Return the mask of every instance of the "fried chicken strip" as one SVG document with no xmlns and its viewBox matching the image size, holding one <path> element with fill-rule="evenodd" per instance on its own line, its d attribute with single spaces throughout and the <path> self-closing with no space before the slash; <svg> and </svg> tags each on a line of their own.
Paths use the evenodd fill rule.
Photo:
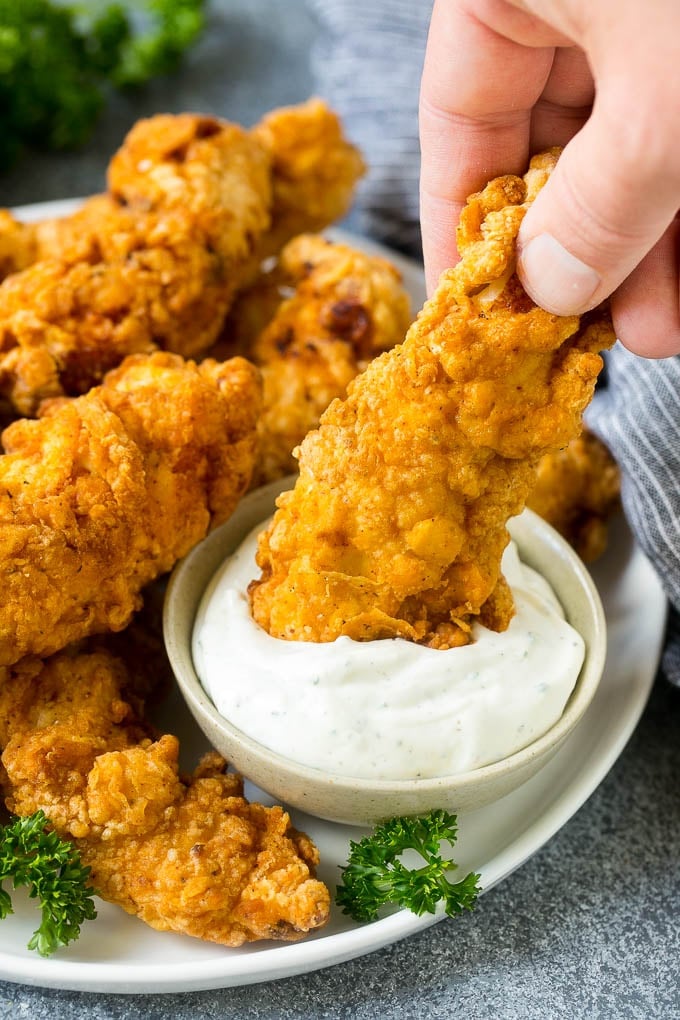
<svg viewBox="0 0 680 1020">
<path fill-rule="evenodd" d="M 256 444 L 255 425 L 261 402 L 258 371 L 247 361 L 186 363 L 176 355 L 158 352 L 148 356 L 132 356 L 106 377 L 103 384 L 82 397 L 49 401 L 40 420 L 19 419 L 3 432 L 4 456 L 0 457 L 0 576 L 4 595 L 0 609 L 0 665 L 9 665 L 28 653 L 45 655 L 89 634 L 122 629 L 141 603 L 140 590 L 168 569 L 214 526 L 229 516 L 249 482 Z"/>
<path fill-rule="evenodd" d="M 271 157 L 273 198 L 271 227 L 259 240 L 255 254 L 241 276 L 242 286 L 254 280 L 263 259 L 278 253 L 288 241 L 302 233 L 318 233 L 344 216 L 349 210 L 357 183 L 367 169 L 360 152 L 345 138 L 339 118 L 322 100 L 314 98 L 305 103 L 277 109 L 266 115 L 252 130 L 251 135 L 262 144 Z"/>
<path fill-rule="evenodd" d="M 138 121 L 128 133 L 118 151 L 112 156 L 107 173 L 108 193 L 91 197 L 71 216 L 25 225 L 32 234 L 36 261 L 52 259 L 68 263 L 109 261 L 130 250 L 130 242 L 120 236 L 132 233 L 143 236 L 144 230 L 157 228 L 156 217 L 181 213 L 185 224 L 191 226 L 191 234 L 226 263 L 222 276 L 228 285 L 236 265 L 251 256 L 255 240 L 270 226 L 272 201 L 271 160 L 264 146 L 239 125 L 204 115 L 186 114 L 162 114 Z"/>
<path fill-rule="evenodd" d="M 154 740 L 128 701 L 129 676 L 120 660 L 101 651 L 77 654 L 61 653 L 43 663 L 30 657 L 12 668 L 0 668 L 0 745 L 3 749 L 1 782 L 9 811 L 26 816 L 42 808 L 59 835 L 75 840 L 84 863 L 91 868 L 90 881 L 100 895 L 159 930 L 183 933 L 232 947 L 260 939 L 295 940 L 326 923 L 331 898 L 326 887 L 313 877 L 319 854 L 309 837 L 295 830 L 282 807 L 267 807 L 244 800 L 241 777 L 226 772 L 226 764 L 215 752 L 206 755 L 190 778 L 178 775 L 178 741 L 168 734 Z"/>
<path fill-rule="evenodd" d="M 321 415 L 334 398 L 344 396 L 349 383 L 378 354 L 401 341 L 412 319 L 410 301 L 397 270 L 389 261 L 315 235 L 301 235 L 284 247 L 277 266 L 241 296 L 230 320 L 236 333 L 235 346 L 261 367 L 263 378 L 263 411 L 258 423 L 258 456 L 252 484 L 258 485 L 289 474 L 297 466 L 291 452 L 318 423 Z M 272 319 L 253 340 L 250 335 L 256 322 L 269 311 Z"/>
<path fill-rule="evenodd" d="M 12 273 L 21 271 L 37 260 L 37 246 L 31 227 L 16 219 L 8 210 L 0 210 L 0 281 Z"/>
<path fill-rule="evenodd" d="M 135 222 L 129 210 L 107 193 L 86 197 L 75 211 L 67 215 L 21 224 L 25 234 L 31 238 L 33 254 L 30 264 L 45 261 L 56 261 L 69 266 L 82 262 L 95 263 L 102 260 L 102 245 L 106 243 L 106 237 L 113 234 L 135 230 Z"/>
<path fill-rule="evenodd" d="M 52 258 L 72 262 L 90 258 L 88 253 L 109 228 L 105 224 L 127 207 L 138 214 L 162 208 L 188 209 L 195 213 L 205 227 L 211 216 L 215 227 L 220 209 L 239 209 L 245 197 L 237 178 L 237 191 L 229 190 L 234 182 L 221 176 L 214 156 L 215 140 L 226 124 L 211 117 L 189 114 L 161 115 L 137 122 L 109 166 L 107 193 L 87 199 L 75 214 L 33 223 L 20 223 L 8 211 L 0 210 L 0 277 L 20 270 L 36 261 Z M 261 259 L 277 253 L 289 239 L 303 232 L 318 232 L 345 215 L 351 203 L 356 185 L 366 168 L 359 151 L 345 137 L 338 116 L 319 98 L 269 112 L 249 133 L 250 139 L 269 157 L 271 194 L 271 221 L 248 272 L 256 271 Z M 217 138 L 218 151 L 223 139 Z"/>
<path fill-rule="evenodd" d="M 16 271 L 35 261 L 52 258 L 70 263 L 92 259 L 92 253 L 115 228 L 115 217 L 124 216 L 126 208 L 138 215 L 162 209 L 191 209 L 205 225 L 206 210 L 215 211 L 230 205 L 224 199 L 232 182 L 226 181 L 224 190 L 212 156 L 211 126 L 215 119 L 186 114 L 173 117 L 162 115 L 137 123 L 111 162 L 108 174 L 108 193 L 87 199 L 74 215 L 22 225 L 5 212 L 0 223 L 0 257 L 6 249 L 8 270 Z M 258 238 L 254 251 L 239 273 L 241 287 L 256 277 L 262 260 L 276 254 L 297 234 L 320 231 L 346 214 L 365 166 L 359 151 L 345 138 L 339 118 L 322 100 L 315 99 L 269 112 L 248 134 L 269 160 L 271 197 L 269 226 Z M 200 146 L 187 144 L 186 131 L 203 132 Z M 243 197 L 236 193 L 231 196 L 238 210 Z"/>
<path fill-rule="evenodd" d="M 205 352 L 217 337 L 236 292 L 257 276 L 261 262 L 301 229 L 321 227 L 346 212 L 363 165 L 357 150 L 344 138 L 338 119 L 320 100 L 270 113 L 252 132 L 214 118 L 188 114 L 158 116 L 137 122 L 108 166 L 109 193 L 91 198 L 73 216 L 20 227 L 11 217 L 0 225 L 0 258 L 13 274 L 0 287 L 0 396 L 10 400 L 22 414 L 33 415 L 41 400 L 55 395 L 84 393 L 127 354 L 162 348 L 193 358 Z"/>
<path fill-rule="evenodd" d="M 217 337 L 237 285 L 237 269 L 253 252 L 256 239 L 269 226 L 271 199 L 269 158 L 262 146 L 236 125 L 194 115 L 161 116 L 137 123 L 109 167 L 111 197 L 93 199 L 62 233 L 59 260 L 43 259 L 23 272 L 8 277 L 0 287 L 0 393 L 25 414 L 33 414 L 41 400 L 55 395 L 84 393 L 127 354 L 162 348 L 191 357 L 203 352 Z"/>
<path fill-rule="evenodd" d="M 130 245 L 129 254 L 106 262 L 77 262 L 71 265 L 55 261 L 41 261 L 19 274 L 9 277 L 0 287 L 0 391 L 23 415 L 34 415 L 42 400 L 60 395 L 85 393 L 128 354 L 149 353 L 157 347 L 188 353 L 209 346 L 221 325 L 228 303 L 221 276 L 216 273 L 216 258 L 183 227 L 175 233 L 176 219 L 163 218 L 141 237 L 132 229 L 122 236 Z"/>
<path fill-rule="evenodd" d="M 466 643 L 475 618 L 500 631 L 506 627 L 513 612 L 512 596 L 500 572 L 501 556 L 509 538 L 505 522 L 525 506 L 541 456 L 565 446 L 580 430 L 581 414 L 591 396 L 602 361 L 597 352 L 613 343 L 613 333 L 605 313 L 561 319 L 533 305 L 514 274 L 515 240 L 523 215 L 556 163 L 557 151 L 535 157 L 525 178 L 499 177 L 468 201 L 458 233 L 461 263 L 447 272 L 400 346 L 378 358 L 350 385 L 347 400 L 334 402 L 299 448 L 300 477 L 293 491 L 280 497 L 273 523 L 261 536 L 257 560 L 263 574 L 249 586 L 253 616 L 271 635 L 286 639 L 329 641 L 343 634 L 361 640 L 399 636 L 440 649 Z"/>
<path fill-rule="evenodd" d="M 566 538 L 585 562 L 592 562 L 604 553 L 607 542 L 607 523 L 620 506 L 620 474 L 618 466 L 608 449 L 595 435 L 586 429 L 564 449 L 546 455 L 539 464 L 535 483 L 526 504 L 545 519 Z"/>
</svg>

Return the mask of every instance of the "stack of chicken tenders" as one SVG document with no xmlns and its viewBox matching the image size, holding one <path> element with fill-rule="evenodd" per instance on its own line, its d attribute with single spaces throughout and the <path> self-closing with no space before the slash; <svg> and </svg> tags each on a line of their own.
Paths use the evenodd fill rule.
<svg viewBox="0 0 680 1020">
<path fill-rule="evenodd" d="M 231 946 L 262 939 L 295 940 L 324 925 L 330 913 L 330 891 L 315 876 L 319 852 L 282 809 L 244 800 L 242 781 L 215 752 L 207 754 L 188 777 L 178 771 L 178 739 L 155 731 L 145 717 L 145 703 L 165 665 L 152 635 L 140 652 L 140 612 L 150 586 L 232 512 L 247 489 L 301 470 L 259 545 L 260 576 L 250 588 L 254 618 L 283 640 L 328 641 L 342 634 L 366 641 L 398 636 L 445 649 L 467 642 L 473 618 L 502 630 L 512 614 L 512 599 L 499 569 L 508 519 L 536 495 L 568 534 L 575 521 L 595 553 L 618 492 L 617 470 L 601 446 L 585 452 L 580 422 L 612 335 L 605 310 L 561 320 L 533 306 L 514 275 L 514 245 L 521 218 L 558 159 L 556 151 L 535 158 L 526 178 L 503 177 L 469 200 L 459 231 L 460 263 L 446 275 L 413 326 L 409 297 L 394 265 L 319 234 L 347 211 L 364 163 L 323 101 L 272 112 L 250 131 L 205 115 L 162 115 L 136 124 L 109 166 L 108 189 L 65 218 L 26 224 L 0 214 L 0 387 L 4 428 L 0 461 L 0 783 L 8 810 L 23 816 L 43 809 L 55 831 L 76 843 L 97 893 L 153 926 Z M 554 498 L 554 478 L 568 477 L 567 498 Z M 597 457 L 599 490 L 588 468 Z"/>
</svg>

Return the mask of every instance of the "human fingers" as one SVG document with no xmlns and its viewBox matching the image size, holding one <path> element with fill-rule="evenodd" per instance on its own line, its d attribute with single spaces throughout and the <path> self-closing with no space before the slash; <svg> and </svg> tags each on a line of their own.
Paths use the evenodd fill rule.
<svg viewBox="0 0 680 1020">
<path fill-rule="evenodd" d="M 530 149 L 533 154 L 554 146 L 564 146 L 583 126 L 590 115 L 594 98 L 594 84 L 587 58 L 580 48 L 572 46 L 557 48 L 545 87 L 532 112 Z"/>
<path fill-rule="evenodd" d="M 459 260 L 455 243 L 455 229 L 461 209 L 470 193 L 479 190 L 488 179 L 507 172 L 522 172 L 528 159 L 531 111 L 547 80 L 553 60 L 553 46 L 524 44 L 516 38 L 542 42 L 539 29 L 528 16 L 504 3 L 479 3 L 473 11 L 468 0 L 435 0 L 421 85 L 420 128 L 422 157 L 421 174 L 421 223 L 428 290 L 432 290 L 441 272 Z M 499 29 L 500 8 L 509 18 L 505 36 Z M 483 20 L 485 12 L 494 24 L 493 28 Z"/>
<path fill-rule="evenodd" d="M 586 40 L 597 89 L 591 118 L 566 147 L 552 177 L 528 213 L 518 237 L 520 278 L 532 299 L 555 314 L 574 314 L 592 307 L 614 291 L 664 235 L 680 204 L 680 141 L 673 126 L 680 99 L 680 85 L 673 70 L 677 61 L 675 38 L 680 27 L 680 8 L 660 0 L 652 2 L 660 18 L 639 20 L 639 4 L 619 0 L 617 19 L 605 21 L 601 6 L 592 7 Z"/>
<path fill-rule="evenodd" d="M 619 339 L 631 352 L 647 357 L 662 358 L 680 353 L 680 220 L 676 217 L 662 237 L 612 296 L 611 305 L 614 328 Z"/>
<path fill-rule="evenodd" d="M 645 144 L 635 144 L 626 148 L 626 134 L 621 124 L 604 126 L 595 114 L 564 150 L 553 174 L 524 219 L 518 239 L 518 271 L 525 289 L 535 302 L 547 310 L 560 315 L 578 314 L 598 304 L 621 284 L 662 236 L 673 219 L 680 200 L 676 171 L 668 175 L 664 167 L 671 159 L 647 159 L 641 151 Z"/>
</svg>

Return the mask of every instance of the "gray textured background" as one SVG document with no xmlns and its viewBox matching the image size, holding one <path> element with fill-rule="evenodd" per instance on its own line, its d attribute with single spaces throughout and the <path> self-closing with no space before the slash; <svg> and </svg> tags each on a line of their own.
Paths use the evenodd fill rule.
<svg viewBox="0 0 680 1020">
<path fill-rule="evenodd" d="M 247 1018 L 424 1018 L 554 1018 L 665 1018 L 680 1018 L 677 975 L 680 956 L 680 694 L 659 678 L 644 718 L 619 762 L 591 799 L 549 844 L 510 878 L 484 896 L 474 914 L 454 922 L 444 921 L 423 933 L 362 959 L 277 983 L 171 996 L 88 995 L 0 984 L 0 1017 L 63 1018 Z M 101 188 L 106 161 L 131 123 L 141 115 L 185 109 L 213 112 L 250 124 L 271 107 L 306 98 L 314 89 L 307 59 L 317 31 L 303 0 L 213 0 L 210 27 L 178 77 L 151 85 L 133 100 L 116 100 L 87 150 L 72 156 L 42 156 L 24 164 L 0 180 L 0 205 L 11 205 L 88 193 Z"/>
</svg>

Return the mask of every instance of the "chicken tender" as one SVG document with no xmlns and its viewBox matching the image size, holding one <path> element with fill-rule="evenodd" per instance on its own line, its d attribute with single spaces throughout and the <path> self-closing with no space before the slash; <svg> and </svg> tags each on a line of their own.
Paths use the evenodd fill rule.
<svg viewBox="0 0 680 1020">
<path fill-rule="evenodd" d="M 101 218 L 120 211 L 120 206 L 107 195 L 98 195 L 86 200 L 76 212 L 63 217 L 46 219 L 36 222 L 26 222 L 16 219 L 9 210 L 0 210 L 0 281 L 44 259 L 55 259 L 71 262 L 90 259 L 97 234 L 101 229 Z"/>
<path fill-rule="evenodd" d="M 261 237 L 249 271 L 242 275 L 243 283 L 252 282 L 262 260 L 279 252 L 289 240 L 303 233 L 316 233 L 343 217 L 349 210 L 357 183 L 366 170 L 360 151 L 345 138 L 339 118 L 322 100 L 312 99 L 306 103 L 274 110 L 263 118 L 250 133 L 269 153 L 272 163 L 272 179 L 273 197 L 271 229 Z"/>
<path fill-rule="evenodd" d="M 346 401 L 335 400 L 299 448 L 300 476 L 293 491 L 280 497 L 273 522 L 260 538 L 257 561 L 262 573 L 249 587 L 253 618 L 274 637 L 310 641 L 330 641 L 343 634 L 359 640 L 400 637 L 443 649 L 468 642 L 474 619 L 501 631 L 513 615 L 512 597 L 499 568 L 508 539 L 507 520 L 522 510 L 531 490 L 540 458 L 567 445 L 580 432 L 581 414 L 591 396 L 603 361 L 598 353 L 615 339 L 606 313 L 601 310 L 582 317 L 557 317 L 533 305 L 514 274 L 515 240 L 524 213 L 557 162 L 557 150 L 534 157 L 526 177 L 500 177 L 468 201 L 458 233 L 461 263 L 443 274 L 437 290 L 411 327 L 403 344 L 377 358 L 350 385 Z"/>
<path fill-rule="evenodd" d="M 294 829 L 284 809 L 246 802 L 240 776 L 226 772 L 226 763 L 214 752 L 207 755 L 189 778 L 178 775 L 178 741 L 168 734 L 155 739 L 127 700 L 130 678 L 121 661 L 103 651 L 76 654 L 62 653 L 43 663 L 30 657 L 12 668 L 0 668 L 0 746 L 4 749 L 2 783 L 8 809 L 23 816 L 42 809 L 59 835 L 74 840 L 99 894 L 159 930 L 183 933 L 232 947 L 260 939 L 296 940 L 327 922 L 331 897 L 325 886 L 313 876 L 319 853 L 306 835 Z"/>
<path fill-rule="evenodd" d="M 255 425 L 261 403 L 258 371 L 247 361 L 186 363 L 176 355 L 160 352 L 130 357 L 99 386 L 82 397 L 48 402 L 39 420 L 18 419 L 3 432 L 4 456 L 0 457 L 0 576 L 4 595 L 0 609 L 0 665 L 12 664 L 26 654 L 47 655 L 88 634 L 121 630 L 141 603 L 140 590 L 167 570 L 209 531 L 229 516 L 250 481 L 256 443 Z"/>
<path fill-rule="evenodd" d="M 271 179 L 269 158 L 262 146 L 236 125 L 194 115 L 160 116 L 135 125 L 109 167 L 111 195 L 96 197 L 61 227 L 43 225 L 34 242 L 42 256 L 51 249 L 58 258 L 42 259 L 23 272 L 9 277 L 0 287 L 0 393 L 23 414 L 34 414 L 41 400 L 55 395 L 84 393 L 127 354 L 147 352 L 159 347 L 187 356 L 202 354 L 216 339 L 236 290 L 236 269 L 252 254 L 256 238 L 270 225 Z"/>
<path fill-rule="evenodd" d="M 212 207 L 212 218 L 238 196 L 237 210 L 248 204 L 248 195 L 239 196 L 238 160 L 233 167 L 238 190 L 229 192 L 234 182 L 223 177 L 215 160 L 214 147 L 218 153 L 225 147 L 209 133 L 214 119 L 185 114 L 174 117 L 163 115 L 137 123 L 110 164 L 108 194 L 92 196 L 73 215 L 32 224 L 19 224 L 7 213 L 6 248 L 16 254 L 14 271 L 38 260 L 92 261 L 102 242 L 116 232 L 127 232 L 126 211 L 135 215 L 169 209 L 189 211 L 208 229 L 206 211 Z M 320 231 L 347 213 L 365 165 L 358 150 L 345 138 L 339 118 L 322 100 L 315 99 L 268 113 L 249 133 L 250 140 L 267 156 L 270 173 L 270 226 L 258 236 L 255 253 L 241 266 L 239 275 L 241 287 L 253 281 L 263 260 L 278 253 L 285 243 L 300 233 Z M 2 250 L 3 225 L 0 221 L 0 254 Z"/>
<path fill-rule="evenodd" d="M 0 210 L 0 281 L 10 274 L 21 271 L 35 261 L 37 256 L 36 245 L 32 232 L 23 224 L 14 218 L 8 210 Z"/>
<path fill-rule="evenodd" d="M 291 452 L 318 423 L 320 416 L 335 397 L 344 397 L 348 384 L 378 354 L 401 341 L 412 319 L 410 300 L 396 268 L 387 260 L 359 252 L 344 244 L 332 243 L 317 235 L 301 235 L 284 248 L 277 266 L 269 276 L 269 299 L 266 282 L 261 281 L 243 295 L 232 321 L 237 325 L 237 346 L 261 368 L 263 377 L 263 411 L 258 423 L 258 457 L 252 485 L 261 484 L 289 474 L 297 466 Z M 265 308 L 274 313 L 271 320 L 254 340 L 245 338 Z M 277 295 L 279 306 L 273 309 Z"/>
<path fill-rule="evenodd" d="M 192 238 L 192 226 L 180 212 L 134 226 L 131 217 L 126 231 L 111 236 L 106 243 L 106 262 L 98 250 L 95 262 L 78 261 L 70 265 L 60 261 L 42 261 L 6 280 L 0 287 L 0 391 L 23 415 L 34 415 L 42 399 L 67 394 L 84 394 L 128 354 L 147 353 L 159 347 L 186 356 L 199 354 L 211 345 L 222 325 L 230 300 L 217 257 L 200 239 Z"/>
<path fill-rule="evenodd" d="M 175 232 L 183 241 L 192 238 L 225 261 L 222 274 L 225 285 L 230 284 L 235 265 L 252 254 L 254 240 L 269 227 L 272 201 L 270 158 L 264 147 L 239 126 L 213 117 L 194 114 L 159 115 L 136 122 L 108 164 L 108 193 L 91 197 L 72 216 L 26 225 L 33 236 L 36 260 L 53 259 L 71 264 L 84 260 L 90 262 L 110 261 L 139 246 L 148 231 L 157 232 L 152 247 L 166 242 L 172 235 L 157 218 L 182 213 L 174 218 Z"/>
<path fill-rule="evenodd" d="M 271 182 L 270 158 L 253 136 L 237 125 L 199 114 L 158 115 L 136 123 L 108 166 L 108 192 L 113 199 L 134 212 L 171 213 L 180 211 L 189 217 L 193 230 L 225 263 L 224 281 L 227 286 L 236 265 L 251 254 L 254 240 L 270 226 Z"/>
<path fill-rule="evenodd" d="M 539 464 L 535 483 L 526 504 L 540 515 L 566 538 L 585 562 L 592 562 L 604 553 L 607 542 L 607 523 L 620 506 L 620 474 L 618 466 L 608 449 L 594 434 L 586 429 L 564 449 L 545 455 Z"/>
<path fill-rule="evenodd" d="M 31 262 L 56 261 L 70 266 L 81 261 L 95 263 L 102 260 L 101 243 L 108 235 L 139 230 L 139 217 L 134 217 L 117 201 L 107 194 L 98 194 L 85 199 L 76 210 L 68 215 L 23 224 L 24 232 L 31 237 L 34 256 Z"/>
<path fill-rule="evenodd" d="M 41 400 L 55 395 L 84 393 L 127 354 L 163 349 L 194 358 L 206 352 L 218 336 L 237 291 L 257 276 L 262 259 L 277 251 L 302 226 L 321 227 L 346 211 L 363 164 L 357 150 L 345 140 L 337 117 L 319 100 L 272 113 L 250 132 L 214 118 L 191 114 L 163 115 L 137 122 L 112 160 L 108 172 L 109 192 L 87 200 L 73 216 L 21 227 L 10 217 L 4 233 L 0 222 L 0 258 L 6 246 L 5 264 L 14 275 L 0 285 L 0 395 L 24 415 L 34 414 Z"/>
</svg>

